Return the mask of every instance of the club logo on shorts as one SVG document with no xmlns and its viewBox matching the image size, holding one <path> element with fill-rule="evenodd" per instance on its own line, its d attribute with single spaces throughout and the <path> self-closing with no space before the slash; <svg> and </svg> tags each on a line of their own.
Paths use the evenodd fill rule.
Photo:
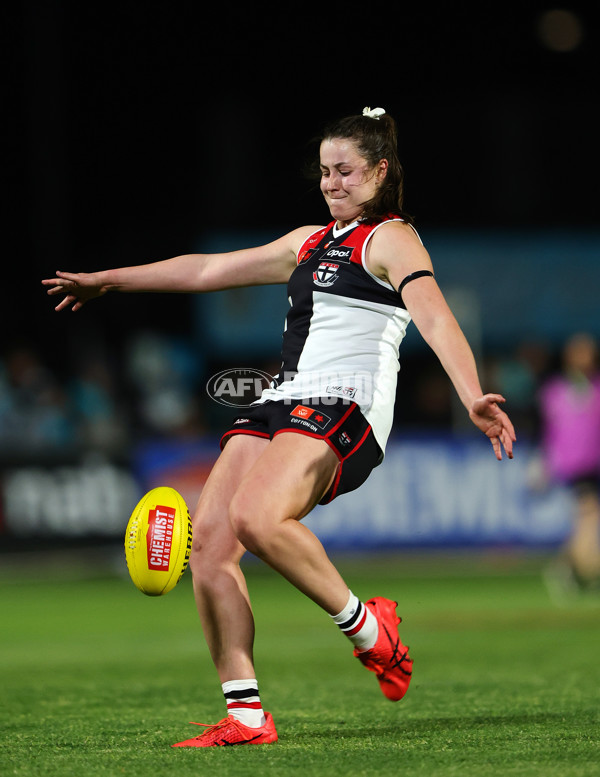
<svg viewBox="0 0 600 777">
<path fill-rule="evenodd" d="M 337 272 L 339 268 L 339 264 L 322 261 L 315 272 L 313 272 L 313 280 L 315 284 L 321 287 L 328 287 L 333 285 L 333 284 L 338 278 Z"/>
</svg>

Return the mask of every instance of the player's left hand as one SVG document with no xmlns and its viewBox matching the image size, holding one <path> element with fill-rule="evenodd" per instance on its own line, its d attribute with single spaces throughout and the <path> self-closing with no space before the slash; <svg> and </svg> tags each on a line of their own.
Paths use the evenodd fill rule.
<svg viewBox="0 0 600 777">
<path fill-rule="evenodd" d="M 502 446 L 508 457 L 513 459 L 513 444 L 516 440 L 514 428 L 508 416 L 497 404 L 505 402 L 505 398 L 498 394 L 486 394 L 473 401 L 469 412 L 469 416 L 475 425 L 490 439 L 497 459 L 502 460 Z"/>
</svg>

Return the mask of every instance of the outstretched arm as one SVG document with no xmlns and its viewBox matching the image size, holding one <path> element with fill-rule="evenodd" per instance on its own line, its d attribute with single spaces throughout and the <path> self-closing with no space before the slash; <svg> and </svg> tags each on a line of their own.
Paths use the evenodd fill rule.
<svg viewBox="0 0 600 777">
<path fill-rule="evenodd" d="M 480 383 L 473 353 L 464 335 L 435 280 L 432 276 L 423 276 L 407 284 L 402 291 L 402 299 L 420 333 L 436 354 L 454 386 L 472 421 L 491 441 L 496 457 L 501 460 L 503 447 L 509 458 L 513 458 L 513 443 L 516 439 L 513 426 L 508 416 L 499 406 L 506 400 L 499 394 L 483 394 Z M 379 230 L 382 238 L 378 243 L 374 243 L 373 269 L 397 289 L 408 275 L 419 270 L 431 270 L 431 262 L 428 254 L 413 231 L 401 224 L 395 229 Z"/>
<path fill-rule="evenodd" d="M 501 460 L 503 447 L 509 458 L 513 457 L 513 443 L 516 439 L 513 426 L 508 416 L 498 405 L 506 401 L 500 394 L 483 394 L 479 380 L 473 352 L 434 279 L 429 277 L 419 279 L 405 286 L 403 298 L 409 312 L 422 336 L 435 352 L 453 384 L 472 421 L 491 441 L 496 457 Z"/>
<path fill-rule="evenodd" d="M 303 241 L 318 227 L 303 227 L 285 235 L 271 243 L 258 247 L 220 254 L 189 254 L 147 264 L 106 270 L 90 273 L 77 273 L 57 271 L 56 277 L 42 280 L 50 295 L 65 295 L 55 307 L 58 312 L 70 306 L 76 312 L 89 300 L 104 295 L 109 291 L 190 293 L 214 291 L 237 287 L 267 284 L 286 283 L 295 266 L 297 252 Z"/>
</svg>

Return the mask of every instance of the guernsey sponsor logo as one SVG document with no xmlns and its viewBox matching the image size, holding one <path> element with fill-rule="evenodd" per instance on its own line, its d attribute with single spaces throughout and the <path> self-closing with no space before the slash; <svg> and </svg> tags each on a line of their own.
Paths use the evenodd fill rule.
<svg viewBox="0 0 600 777">
<path fill-rule="evenodd" d="M 354 250 L 354 246 L 339 246 L 328 249 L 324 258 L 329 260 L 346 263 L 350 263 L 352 254 Z"/>
<path fill-rule="evenodd" d="M 175 508 L 157 505 L 155 509 L 149 511 L 148 530 L 146 537 L 148 570 L 168 571 L 169 567 L 175 517 Z"/>
</svg>

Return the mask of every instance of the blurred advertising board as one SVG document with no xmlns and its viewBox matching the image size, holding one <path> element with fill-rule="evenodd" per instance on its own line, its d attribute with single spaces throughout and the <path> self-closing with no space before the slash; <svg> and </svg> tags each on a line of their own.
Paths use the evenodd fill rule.
<svg viewBox="0 0 600 777">
<path fill-rule="evenodd" d="M 361 488 L 313 511 L 304 521 L 330 550 L 373 551 L 382 549 L 481 546 L 549 547 L 562 543 L 569 530 L 572 503 L 567 492 L 540 479 L 539 457 L 534 446 L 519 442 L 514 461 L 497 462 L 487 441 L 472 437 L 404 435 L 390 440 L 384 462 Z M 130 466 L 117 465 L 93 456 L 78 464 L 7 468 L 1 473 L 3 533 L 19 537 L 81 537 L 87 534 L 120 537 L 135 504 L 148 489 L 166 484 L 179 490 L 192 512 L 218 453 L 218 440 L 199 439 L 146 444 L 133 452 Z"/>
<path fill-rule="evenodd" d="M 514 459 L 497 462 L 487 441 L 473 438 L 427 437 L 398 438 L 388 445 L 384 462 L 373 472 L 365 485 L 356 491 L 342 496 L 329 505 L 318 508 L 304 521 L 321 539 L 326 546 L 338 550 L 374 550 L 401 547 L 521 546 L 538 547 L 559 545 L 568 533 L 572 506 L 569 494 L 563 489 L 549 484 L 542 475 L 538 453 L 534 447 L 519 443 Z"/>
<path fill-rule="evenodd" d="M 82 457 L 57 461 L 56 457 L 38 459 L 0 466 L 0 533 L 17 539 L 41 541 L 55 538 L 75 539 L 93 536 L 109 538 L 121 535 L 125 528 L 129 516 L 138 498 L 139 486 L 126 463 L 112 461 L 105 456 L 92 453 Z"/>
</svg>

